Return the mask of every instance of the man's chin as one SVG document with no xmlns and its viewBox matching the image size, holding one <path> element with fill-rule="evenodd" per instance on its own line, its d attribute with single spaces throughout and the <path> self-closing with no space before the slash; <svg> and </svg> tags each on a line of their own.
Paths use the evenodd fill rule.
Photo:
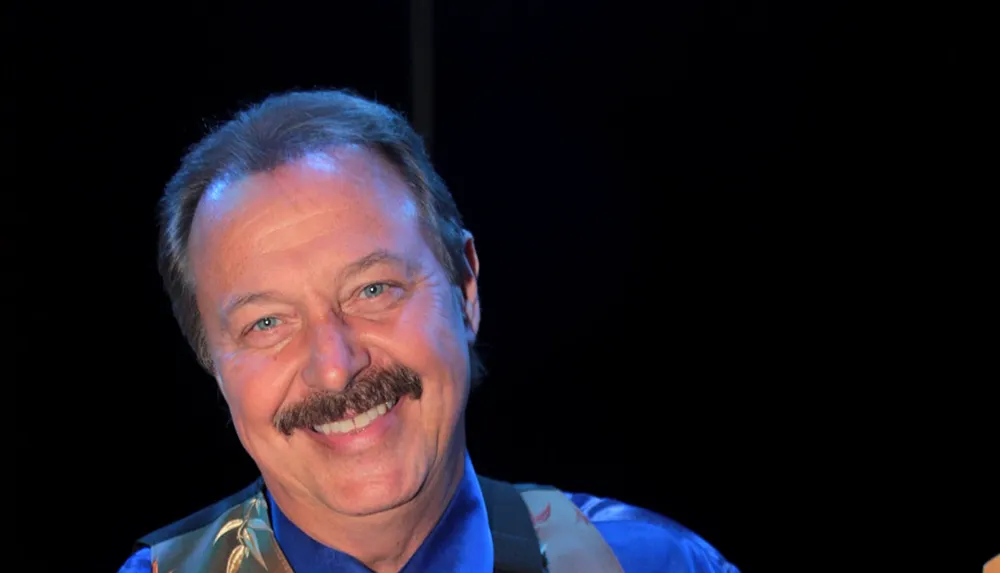
<svg viewBox="0 0 1000 573">
<path fill-rule="evenodd" d="M 406 505 L 418 497 L 428 477 L 423 464 L 400 464 L 397 456 L 375 456 L 362 460 L 351 460 L 356 463 L 334 464 L 324 478 L 313 483 L 314 492 L 329 508 L 342 515 L 362 517 L 387 512 Z"/>
<path fill-rule="evenodd" d="M 327 506 L 337 513 L 351 517 L 367 517 L 387 513 L 404 506 L 414 500 L 419 492 L 419 488 L 402 488 L 398 487 L 390 488 L 369 485 L 368 487 L 343 487 L 334 492 L 325 492 L 324 496 Z"/>
</svg>

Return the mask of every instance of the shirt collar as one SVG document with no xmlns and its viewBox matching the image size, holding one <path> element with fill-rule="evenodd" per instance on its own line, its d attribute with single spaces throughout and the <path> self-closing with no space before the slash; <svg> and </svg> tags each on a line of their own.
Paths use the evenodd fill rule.
<svg viewBox="0 0 1000 573">
<path fill-rule="evenodd" d="M 456 571 L 475 573 L 490 573 L 493 567 L 493 546 L 484 499 L 470 457 L 466 451 L 463 478 L 441 518 L 421 545 L 399 573 L 447 572 Z M 304 533 L 285 516 L 268 492 L 274 536 L 295 573 L 369 573 L 369 569 L 352 556 L 321 544 Z"/>
</svg>

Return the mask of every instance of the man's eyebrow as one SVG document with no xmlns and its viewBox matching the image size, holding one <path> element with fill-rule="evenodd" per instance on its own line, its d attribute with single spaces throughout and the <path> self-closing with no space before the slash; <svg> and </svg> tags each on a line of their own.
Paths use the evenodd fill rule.
<svg viewBox="0 0 1000 573">
<path fill-rule="evenodd" d="M 340 277 L 342 280 L 361 273 L 374 267 L 380 265 L 388 265 L 398 267 L 403 270 L 408 276 L 413 274 L 420 268 L 417 264 L 387 250 L 383 249 L 378 249 L 354 261 L 346 266 L 340 273 Z"/>
<path fill-rule="evenodd" d="M 379 249 L 361 257 L 350 263 L 339 273 L 342 280 L 361 273 L 378 265 L 387 264 L 400 267 L 405 271 L 407 275 L 411 275 L 418 269 L 418 265 L 384 249 Z M 223 307 L 223 317 L 231 316 L 236 310 L 253 303 L 275 301 L 281 298 L 278 294 L 272 291 L 263 291 L 240 294 L 231 297 Z"/>
<path fill-rule="evenodd" d="M 256 302 L 271 301 L 277 300 L 279 297 L 276 293 L 269 291 L 247 293 L 234 296 L 230 298 L 223 308 L 223 316 L 228 317 L 240 308 Z"/>
</svg>

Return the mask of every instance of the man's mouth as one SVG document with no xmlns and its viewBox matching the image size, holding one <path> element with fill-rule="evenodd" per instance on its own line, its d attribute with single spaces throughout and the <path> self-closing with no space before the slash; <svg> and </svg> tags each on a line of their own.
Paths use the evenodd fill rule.
<svg viewBox="0 0 1000 573">
<path fill-rule="evenodd" d="M 350 418 L 312 427 L 314 431 L 324 434 L 345 434 L 360 430 L 364 428 L 381 416 L 386 414 L 397 404 L 398 400 L 394 399 L 378 405 L 367 411 Z"/>
</svg>

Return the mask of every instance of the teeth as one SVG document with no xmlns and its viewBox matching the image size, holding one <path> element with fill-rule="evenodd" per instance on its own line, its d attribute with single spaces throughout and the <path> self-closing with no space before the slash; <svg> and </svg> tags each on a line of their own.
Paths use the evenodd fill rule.
<svg viewBox="0 0 1000 573">
<path fill-rule="evenodd" d="M 341 434 L 364 428 L 377 418 L 392 409 L 397 400 L 390 400 L 352 418 L 347 420 L 342 420 L 314 427 L 314 430 L 326 434 Z"/>
</svg>

